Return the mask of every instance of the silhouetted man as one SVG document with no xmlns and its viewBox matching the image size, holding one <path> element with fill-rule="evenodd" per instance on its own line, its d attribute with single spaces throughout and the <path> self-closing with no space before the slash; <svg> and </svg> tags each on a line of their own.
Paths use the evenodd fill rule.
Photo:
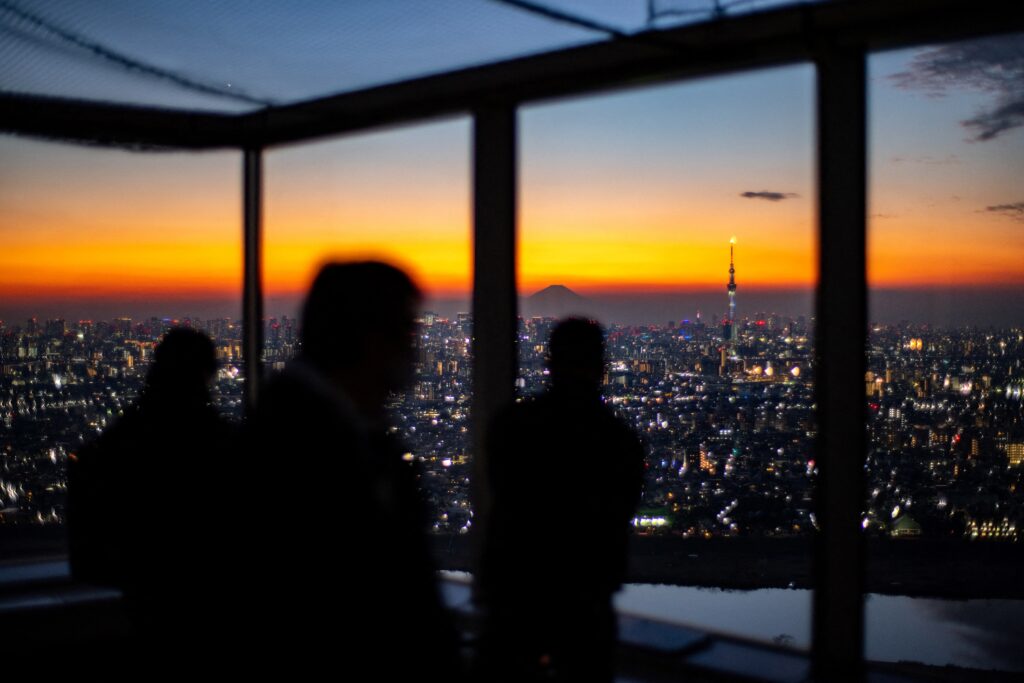
<svg viewBox="0 0 1024 683">
<path fill-rule="evenodd" d="M 599 392 L 604 368 L 602 330 L 595 322 L 572 318 L 559 324 L 552 333 L 549 345 L 550 390 L 511 407 L 497 417 L 487 437 L 488 472 L 493 505 L 481 566 L 481 595 L 488 615 L 482 642 L 483 678 L 491 680 L 518 680 L 612 681 L 616 623 L 610 598 L 624 580 L 629 524 L 640 496 L 644 456 L 638 438 L 604 405 Z"/>
<path fill-rule="evenodd" d="M 221 600 L 225 556 L 219 531 L 225 505 L 228 460 L 233 446 L 234 430 L 220 418 L 211 404 L 210 385 L 216 371 L 215 347 L 207 335 L 185 327 L 170 330 L 156 348 L 140 401 L 71 461 L 69 472 L 69 525 L 71 570 L 76 579 L 120 588 L 145 654 L 175 652 L 175 658 L 195 657 L 220 636 L 217 631 L 225 616 Z"/>
<path fill-rule="evenodd" d="M 411 377 L 415 311 L 421 294 L 405 273 L 381 262 L 328 264 L 317 275 L 302 311 L 301 354 L 266 385 L 253 428 L 262 484 L 253 491 L 259 571 L 264 591 L 257 606 L 261 652 L 299 669 L 329 665 L 331 674 L 367 680 L 451 680 L 459 670 L 454 630 L 440 604 L 433 566 L 424 535 L 426 519 L 416 490 L 414 464 L 402 461 L 403 449 L 388 432 L 384 406 L 390 394 L 405 387 Z"/>
</svg>

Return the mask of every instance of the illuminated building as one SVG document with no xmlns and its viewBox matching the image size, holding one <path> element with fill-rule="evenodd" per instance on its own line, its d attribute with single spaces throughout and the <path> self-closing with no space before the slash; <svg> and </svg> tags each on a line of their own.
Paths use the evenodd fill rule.
<svg viewBox="0 0 1024 683">
<path fill-rule="evenodd" d="M 1016 524 L 1006 518 L 999 520 L 971 520 L 967 521 L 966 535 L 973 540 L 977 539 L 1018 540 L 1019 536 Z"/>
<path fill-rule="evenodd" d="M 716 474 L 716 462 L 706 450 L 702 448 L 699 452 L 699 469 L 713 476 Z"/>
<path fill-rule="evenodd" d="M 894 523 L 891 532 L 891 536 L 895 538 L 912 538 L 921 536 L 922 532 L 921 526 L 911 517 L 907 515 L 902 515 Z"/>
<path fill-rule="evenodd" d="M 1006 449 L 1009 465 L 1014 467 L 1021 466 L 1024 462 L 1024 442 L 1008 443 Z"/>
<path fill-rule="evenodd" d="M 725 338 L 731 347 L 735 347 L 735 342 L 738 337 L 735 314 L 736 303 L 735 299 L 736 291 L 734 256 L 734 246 L 737 238 L 733 237 L 730 240 L 730 258 L 728 292 L 728 313 L 725 328 Z"/>
</svg>

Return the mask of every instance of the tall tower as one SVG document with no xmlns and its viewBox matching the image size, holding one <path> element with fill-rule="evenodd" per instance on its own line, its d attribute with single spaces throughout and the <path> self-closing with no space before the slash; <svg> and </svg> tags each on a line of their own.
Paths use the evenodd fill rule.
<svg viewBox="0 0 1024 683">
<path fill-rule="evenodd" d="M 734 235 L 730 240 L 730 258 L 728 292 L 729 305 L 728 314 L 728 320 L 729 334 L 728 341 L 735 342 L 738 336 L 736 326 L 735 311 L 736 303 L 735 298 L 737 286 L 735 280 L 734 251 L 736 240 Z"/>
</svg>

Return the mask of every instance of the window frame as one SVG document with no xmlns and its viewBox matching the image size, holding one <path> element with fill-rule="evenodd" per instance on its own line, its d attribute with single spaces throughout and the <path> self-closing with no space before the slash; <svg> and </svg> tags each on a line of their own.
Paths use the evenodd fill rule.
<svg viewBox="0 0 1024 683">
<path fill-rule="evenodd" d="M 5 93 L 0 96 L 0 131 L 134 148 L 235 149 L 242 152 L 244 276 L 243 299 L 243 355 L 247 379 L 262 377 L 262 151 L 277 145 L 460 114 L 473 116 L 473 300 L 475 345 L 473 439 L 478 445 L 483 426 L 496 408 L 513 397 L 516 366 L 516 117 L 519 106 L 543 100 L 798 63 L 814 62 L 817 70 L 818 280 L 816 292 L 816 391 L 820 479 L 815 503 L 821 530 L 815 539 L 812 656 L 815 676 L 824 680 L 863 674 L 865 543 L 858 524 L 863 500 L 864 423 L 863 384 L 867 338 L 866 217 L 866 59 L 870 52 L 1024 31 L 1024 8 L 1012 0 L 996 0 L 981 5 L 960 0 L 866 0 L 798 5 L 632 36 L 240 115 L 183 112 Z M 247 406 L 256 403 L 259 382 L 246 381 Z M 485 511 L 487 503 L 478 490 L 474 503 Z"/>
</svg>

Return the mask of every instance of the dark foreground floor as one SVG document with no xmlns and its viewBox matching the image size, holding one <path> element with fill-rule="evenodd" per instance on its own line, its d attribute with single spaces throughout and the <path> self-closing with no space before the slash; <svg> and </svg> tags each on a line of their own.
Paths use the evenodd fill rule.
<svg viewBox="0 0 1024 683">
<path fill-rule="evenodd" d="M 109 668 L 108 654 L 122 654 L 131 647 L 133 635 L 116 591 L 74 584 L 69 578 L 66 560 L 0 564 L 0 638 L 8 665 L 35 665 L 50 670 L 77 650 L 92 653 L 94 665 Z M 802 683 L 810 680 L 810 662 L 805 652 L 733 637 L 711 634 L 692 628 L 628 614 L 621 614 L 617 680 L 626 683 L 658 683 L 665 681 L 755 681 L 779 683 Z M 947 667 L 936 667 L 905 663 L 889 664 L 869 663 L 867 683 L 1016 681 L 1020 675 Z M 455 613 L 462 631 L 467 658 L 472 653 L 478 616 L 472 604 L 470 584 L 457 580 L 443 581 L 445 602 Z M 183 661 L 188 661 L 189 643 L 186 633 L 178 645 Z M 230 666 L 255 667 L 255 663 L 229 662 Z"/>
</svg>

